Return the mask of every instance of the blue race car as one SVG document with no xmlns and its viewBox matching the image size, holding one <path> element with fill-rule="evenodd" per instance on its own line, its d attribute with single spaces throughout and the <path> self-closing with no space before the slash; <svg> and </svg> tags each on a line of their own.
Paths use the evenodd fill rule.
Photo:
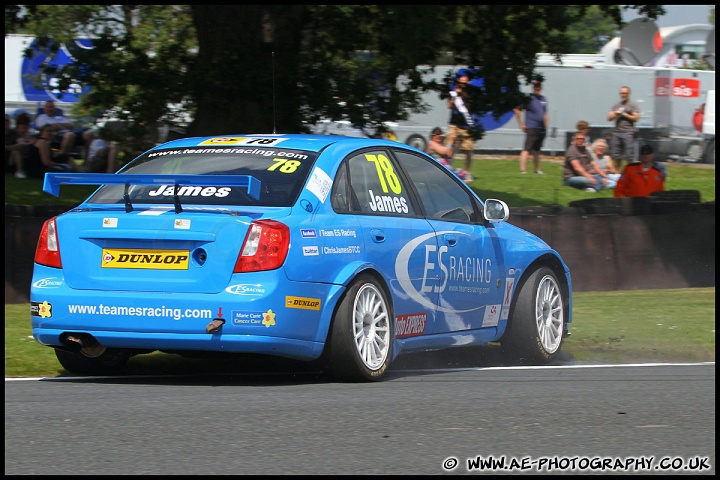
<svg viewBox="0 0 720 480">
<path fill-rule="evenodd" d="M 375 381 L 383 379 L 392 360 L 402 353 L 499 342 L 508 361 L 539 365 L 557 359 L 571 319 L 571 275 L 560 255 L 539 238 L 508 223 L 509 207 L 500 200 L 481 201 L 470 187 L 432 157 L 410 146 L 389 140 L 300 134 L 263 134 L 186 138 L 159 145 L 139 156 L 115 174 L 47 173 L 43 190 L 57 196 L 62 184 L 88 184 L 101 186 L 79 206 L 44 222 L 36 252 L 30 298 L 33 337 L 40 343 L 54 348 L 59 362 L 69 372 L 87 375 L 120 374 L 131 356 L 158 351 L 187 355 L 214 352 L 264 354 L 318 363 L 331 377 L 344 381 Z"/>
</svg>

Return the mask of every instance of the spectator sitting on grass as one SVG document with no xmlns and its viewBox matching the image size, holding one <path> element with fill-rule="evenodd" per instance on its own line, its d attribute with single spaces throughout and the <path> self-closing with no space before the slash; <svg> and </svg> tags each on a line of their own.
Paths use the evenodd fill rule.
<svg viewBox="0 0 720 480">
<path fill-rule="evenodd" d="M 595 173 L 606 176 L 609 181 L 606 186 L 606 188 L 615 188 L 617 181 L 621 175 L 615 168 L 614 162 L 608 153 L 608 145 L 605 139 L 600 138 L 591 143 L 590 154 L 592 160 L 599 166 L 599 171 L 594 170 L 590 173 Z"/>
<path fill-rule="evenodd" d="M 600 173 L 591 173 L 601 171 L 600 167 L 591 157 L 589 151 L 585 145 L 586 137 L 584 133 L 576 132 L 573 138 L 573 144 L 568 147 L 562 173 L 563 179 L 563 184 L 574 188 L 583 189 L 587 192 L 598 192 L 602 189 L 607 187 L 609 180 L 606 174 Z"/>
<path fill-rule="evenodd" d="M 50 124 L 46 124 L 40 128 L 39 136 L 30 147 L 26 165 L 27 175 L 32 178 L 44 178 L 45 172 L 79 172 L 78 165 L 70 155 L 59 153 L 54 156 L 50 144 L 53 134 Z"/>
<path fill-rule="evenodd" d="M 117 169 L 117 160 L 119 148 L 118 142 L 110 140 L 108 131 L 104 128 L 100 128 L 95 135 L 97 137 L 90 143 L 88 154 L 88 159 L 84 164 L 79 167 L 80 171 L 86 173 L 114 173 Z"/>
<path fill-rule="evenodd" d="M 442 129 L 436 126 L 431 132 L 430 140 L 427 147 L 427 153 L 435 157 L 441 163 L 456 174 L 461 179 L 466 183 L 471 183 L 473 179 L 469 172 L 459 168 L 453 168 L 451 164 L 454 152 L 454 145 L 443 145 L 443 138 L 444 140 Z"/>
<path fill-rule="evenodd" d="M 73 148 L 78 147 L 86 147 L 86 151 L 92 139 L 92 131 L 88 128 L 76 128 L 74 123 L 66 117 L 58 113 L 58 111 L 54 101 L 46 101 L 43 107 L 43 113 L 38 115 L 35 122 L 38 128 L 40 128 L 46 125 L 50 125 L 53 135 L 51 139 L 51 145 L 58 148 L 61 155 L 70 155 Z"/>
<path fill-rule="evenodd" d="M 5 114 L 5 152 L 6 164 L 5 169 L 6 173 L 14 173 L 14 177 L 22 179 L 26 177 L 25 169 L 24 165 L 28 149 L 35 139 L 30 133 L 30 118 L 28 114 L 22 113 L 16 117 L 16 126 L 14 129 L 10 127 L 11 119 L 9 115 Z"/>
</svg>

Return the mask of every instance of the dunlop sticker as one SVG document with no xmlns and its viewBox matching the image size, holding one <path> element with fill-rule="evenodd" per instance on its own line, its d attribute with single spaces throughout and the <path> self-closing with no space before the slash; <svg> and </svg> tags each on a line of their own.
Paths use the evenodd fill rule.
<svg viewBox="0 0 720 480">
<path fill-rule="evenodd" d="M 146 249 L 103 249 L 101 267 L 108 268 L 142 269 L 165 270 L 187 270 L 189 265 L 189 250 L 174 250 L 170 251 Z"/>
<path fill-rule="evenodd" d="M 301 297 L 290 296 L 286 296 L 285 302 L 286 308 L 292 308 L 312 310 L 320 310 L 321 303 L 320 299 Z"/>
</svg>

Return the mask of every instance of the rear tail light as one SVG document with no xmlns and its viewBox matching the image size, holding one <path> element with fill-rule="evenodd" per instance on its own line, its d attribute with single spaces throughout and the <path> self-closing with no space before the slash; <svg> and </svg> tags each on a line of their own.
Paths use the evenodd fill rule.
<svg viewBox="0 0 720 480">
<path fill-rule="evenodd" d="M 35 263 L 57 268 L 62 268 L 56 224 L 56 216 L 44 222 L 37 245 L 34 259 Z"/>
<path fill-rule="evenodd" d="M 289 230 L 287 226 L 279 222 L 271 220 L 259 220 L 253 222 L 250 226 L 234 269 L 234 273 L 240 273 L 278 269 L 284 263 L 289 247 Z"/>
</svg>

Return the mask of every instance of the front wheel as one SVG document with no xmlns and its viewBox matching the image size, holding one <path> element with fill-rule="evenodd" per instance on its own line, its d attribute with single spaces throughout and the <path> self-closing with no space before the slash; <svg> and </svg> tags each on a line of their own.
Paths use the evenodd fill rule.
<svg viewBox="0 0 720 480">
<path fill-rule="evenodd" d="M 82 351 L 74 352 L 56 348 L 55 351 L 56 356 L 63 368 L 72 373 L 82 375 L 118 375 L 122 373 L 124 368 L 131 356 L 130 351 L 121 349 L 105 348 L 91 356 Z"/>
<path fill-rule="evenodd" d="M 501 345 L 504 356 L 512 364 L 547 364 L 559 357 L 566 323 L 565 312 L 566 301 L 556 276 L 553 271 L 546 267 L 542 267 L 531 274 L 522 286 L 515 303 L 508 330 L 501 341 Z"/>
<path fill-rule="evenodd" d="M 392 355 L 393 327 L 393 317 L 385 291 L 371 275 L 363 274 L 358 277 L 346 293 L 338 306 L 333 319 L 326 361 L 327 370 L 335 378 L 347 381 L 380 381 L 385 375 Z"/>
</svg>

